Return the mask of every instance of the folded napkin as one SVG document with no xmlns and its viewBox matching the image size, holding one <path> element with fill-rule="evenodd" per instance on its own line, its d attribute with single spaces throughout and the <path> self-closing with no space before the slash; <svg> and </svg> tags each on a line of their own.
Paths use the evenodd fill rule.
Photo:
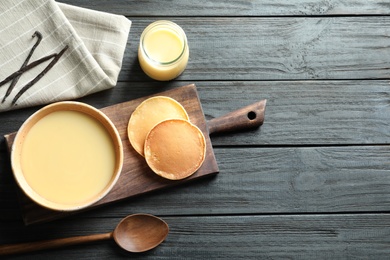
<svg viewBox="0 0 390 260">
<path fill-rule="evenodd" d="M 116 86 L 118 76 L 120 71 L 130 29 L 131 21 L 123 16 L 106 13 L 73 6 L 56 2 L 52 0 L 2 0 L 0 6 L 0 111 L 4 111 L 24 107 L 51 103 L 56 101 L 73 99 Z"/>
</svg>

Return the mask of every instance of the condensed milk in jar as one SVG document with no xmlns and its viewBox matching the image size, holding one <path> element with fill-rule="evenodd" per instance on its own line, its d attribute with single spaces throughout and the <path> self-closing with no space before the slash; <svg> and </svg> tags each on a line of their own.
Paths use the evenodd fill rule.
<svg viewBox="0 0 390 260">
<path fill-rule="evenodd" d="M 189 49 L 186 34 L 180 26 L 173 22 L 165 20 L 160 20 L 152 23 L 146 27 L 141 35 L 138 53 L 139 62 L 142 69 L 148 76 L 156 80 L 163 81 L 169 81 L 179 76 L 185 69 L 187 65 L 189 57 Z"/>
</svg>

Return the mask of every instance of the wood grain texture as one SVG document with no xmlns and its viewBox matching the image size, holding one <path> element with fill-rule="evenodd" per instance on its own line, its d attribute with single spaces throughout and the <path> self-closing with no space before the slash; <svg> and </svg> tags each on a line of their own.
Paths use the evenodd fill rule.
<svg viewBox="0 0 390 260">
<path fill-rule="evenodd" d="M 390 95 L 389 80 L 346 80 L 344 81 L 225 81 L 196 82 L 197 89 L 204 113 L 207 120 L 222 116 L 226 113 L 253 103 L 262 99 L 267 99 L 266 122 L 259 130 L 212 136 L 212 142 L 214 146 L 256 146 L 311 145 L 325 146 L 329 145 L 390 144 L 390 109 L 388 105 Z M 166 83 L 154 82 L 121 82 L 113 89 L 92 95 L 78 100 L 100 108 L 131 100 L 192 83 L 179 81 Z M 1 130 L 2 135 L 16 131 L 28 117 L 40 107 L 35 107 L 0 114 Z M 0 151 L 5 151 L 6 147 L 3 140 L 3 146 L 0 142 Z"/>
<path fill-rule="evenodd" d="M 147 16 L 156 17 L 167 16 L 171 17 L 180 16 L 197 16 L 201 14 L 204 16 L 289 16 L 328 15 L 369 15 L 390 14 L 390 7 L 388 2 L 384 0 L 379 1 L 337 0 L 318 1 L 314 0 L 296 0 L 284 1 L 262 0 L 239 1 L 241 0 L 225 1 L 217 0 L 212 2 L 205 0 L 195 1 L 182 1 L 178 0 L 170 1 L 141 1 L 121 0 L 114 3 L 101 0 L 90 1 L 76 0 L 63 0 L 62 2 L 102 11 L 106 11 L 131 16 Z"/>
<path fill-rule="evenodd" d="M 112 243 L 101 243 L 14 257 L 10 259 L 129 259 L 268 259 L 389 259 L 390 173 L 389 162 L 390 151 L 389 70 L 390 3 L 386 0 L 367 1 L 363 0 L 317 0 L 181 1 L 138 1 L 126 0 L 104 1 L 64 0 L 63 2 L 97 10 L 124 15 L 133 22 L 118 85 L 113 89 L 91 95 L 79 100 L 100 108 L 134 99 L 195 82 L 207 120 L 221 116 L 227 112 L 262 99 L 267 99 L 266 121 L 258 131 L 212 136 L 212 142 L 220 170 L 219 175 L 169 189 L 158 191 L 56 221 L 25 227 L 21 219 L 4 140 L 0 140 L 0 244 L 105 232 L 113 229 L 120 219 L 128 214 L 142 212 L 158 215 L 167 221 L 172 231 L 161 247 L 141 255 L 126 255 Z M 187 69 L 179 78 L 170 82 L 157 82 L 146 77 L 139 67 L 136 53 L 141 32 L 150 23 L 159 19 L 168 19 L 176 22 L 183 27 L 189 40 L 190 58 Z M 39 108 L 35 107 L 0 114 L 0 135 L 16 131 L 28 116 Z"/>
<path fill-rule="evenodd" d="M 321 258 L 325 259 L 388 259 L 390 238 L 390 234 L 387 227 L 390 220 L 390 214 L 373 214 L 351 215 L 347 214 L 333 215 L 294 215 L 220 216 L 176 217 L 160 216 L 170 225 L 170 233 L 165 241 L 160 246 L 153 250 L 142 254 L 127 254 L 121 250 L 111 241 L 50 251 L 37 252 L 27 255 L 12 256 L 6 259 L 42 259 L 55 258 L 70 259 L 74 258 L 85 259 L 139 259 L 222 259 L 230 258 L 239 259 L 252 259 L 267 258 L 288 259 L 292 258 L 307 259 Z M 50 223 L 40 226 L 35 226 L 30 229 L 12 224 L 2 228 L 2 233 L 8 234 L 16 232 L 21 236 L 15 241 L 35 241 L 44 237 L 58 237 L 58 233 L 67 236 L 82 234 L 90 230 L 100 233 L 106 232 L 112 229 L 120 219 L 116 218 L 92 218 L 67 221 L 61 221 L 61 225 Z M 0 238 L 0 242 L 9 241 Z"/>
<path fill-rule="evenodd" d="M 249 104 L 256 99 L 267 99 L 266 122 L 259 131 L 251 131 L 232 135 L 212 136 L 213 146 L 228 145 L 255 145 L 268 146 L 311 145 L 326 146 L 331 145 L 390 144 L 390 112 L 388 103 L 390 94 L 389 89 L 389 81 L 364 80 L 346 81 L 292 81 L 278 82 L 202 82 L 197 84 L 199 93 L 207 119 L 218 117 L 224 113 L 224 107 L 236 107 L 240 104 Z"/>
<path fill-rule="evenodd" d="M 87 213 L 91 218 L 95 213 L 100 216 L 113 217 L 118 214 L 124 215 L 128 212 L 149 212 L 153 214 L 172 215 L 228 215 L 251 214 L 290 214 L 309 213 L 313 214 L 330 213 L 338 214 L 345 212 L 352 214 L 370 212 L 388 212 L 390 205 L 390 166 L 388 162 L 390 155 L 390 146 L 375 146 L 369 147 L 350 146 L 346 147 L 315 147 L 293 148 L 215 148 L 214 151 L 221 171 L 217 176 L 197 181 L 186 185 L 182 185 L 169 190 L 160 191 L 130 200 L 111 205 L 110 207 Z"/>
<path fill-rule="evenodd" d="M 390 165 L 388 161 L 390 157 L 390 146 L 347 146 L 343 147 L 264 148 L 218 148 L 214 149 L 220 172 L 218 176 L 204 179 L 127 200 L 76 215 L 80 217 L 113 217 L 130 213 L 144 212 L 159 215 L 206 215 L 215 214 L 219 215 L 256 214 L 272 213 L 277 214 L 296 213 L 324 213 L 387 212 L 390 206 Z M 20 218 L 19 207 L 10 204 L 17 201 L 10 188 L 0 192 L 0 201 L 8 201 L 8 210 L 6 215 L 2 215 L 0 219 L 7 221 Z M 7 184 L 13 184 L 10 180 Z"/>
<path fill-rule="evenodd" d="M 353 79 L 381 79 L 388 78 L 388 70 L 390 63 L 388 58 L 390 51 L 388 41 L 390 34 L 390 17 L 386 16 L 362 17 L 293 17 L 281 18 L 269 17 L 265 18 L 221 17 L 193 17 L 189 19 L 179 17 L 171 19 L 182 27 L 187 35 L 190 52 L 190 57 L 186 70 L 177 80 L 195 81 L 200 80 L 268 80 Z M 139 42 L 139 36 L 147 25 L 157 19 L 132 17 L 132 26 L 120 76 L 120 81 L 146 81 L 150 80 L 140 69 L 137 58 L 137 50 Z"/>
</svg>

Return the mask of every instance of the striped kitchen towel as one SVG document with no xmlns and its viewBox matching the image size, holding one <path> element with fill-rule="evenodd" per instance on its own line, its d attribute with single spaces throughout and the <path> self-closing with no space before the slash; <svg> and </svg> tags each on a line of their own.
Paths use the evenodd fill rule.
<svg viewBox="0 0 390 260">
<path fill-rule="evenodd" d="M 2 0 L 0 6 L 0 111 L 4 111 L 24 107 L 51 103 L 57 101 L 74 99 L 116 86 L 131 25 L 131 21 L 123 16 L 106 13 L 60 3 L 50 0 Z"/>
</svg>

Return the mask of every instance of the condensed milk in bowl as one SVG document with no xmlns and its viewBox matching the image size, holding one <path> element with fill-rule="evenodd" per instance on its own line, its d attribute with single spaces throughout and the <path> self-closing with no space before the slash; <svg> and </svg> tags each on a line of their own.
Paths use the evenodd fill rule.
<svg viewBox="0 0 390 260">
<path fill-rule="evenodd" d="M 156 80 L 163 81 L 169 81 L 179 76 L 185 69 L 187 65 L 189 57 L 189 49 L 186 35 L 182 28 L 174 22 L 164 20 L 160 20 L 152 23 L 146 27 L 141 35 L 138 53 L 138 57 L 141 68 L 148 76 Z"/>
<path fill-rule="evenodd" d="M 90 206 L 101 199 L 110 191 L 117 181 L 121 173 L 123 161 L 123 149 L 121 139 L 117 130 L 109 118 L 96 108 L 80 102 L 65 101 L 52 104 L 40 109 L 26 120 L 17 133 L 11 149 L 11 165 L 17 183 L 27 196 L 38 204 L 49 209 L 59 211 L 74 211 Z"/>
</svg>

